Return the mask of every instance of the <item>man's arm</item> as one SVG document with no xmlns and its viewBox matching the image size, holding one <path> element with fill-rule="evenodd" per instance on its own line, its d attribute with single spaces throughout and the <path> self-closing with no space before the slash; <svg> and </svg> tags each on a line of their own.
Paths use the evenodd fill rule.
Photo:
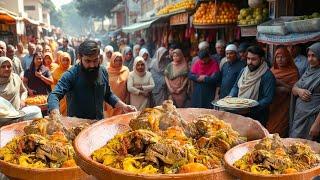
<svg viewBox="0 0 320 180">
<path fill-rule="evenodd" d="M 214 84 L 218 85 L 219 83 L 219 79 L 220 75 L 219 72 L 218 72 L 214 73 L 214 74 L 210 76 L 206 76 L 204 80 L 204 82 L 210 84 Z"/>
<path fill-rule="evenodd" d="M 197 81 L 198 77 L 197 75 L 192 73 L 193 72 L 189 72 L 188 77 L 190 80 L 197 82 L 199 81 Z"/>
<path fill-rule="evenodd" d="M 53 111 L 54 110 L 59 112 L 59 102 L 65 95 L 68 92 L 72 89 L 74 79 L 72 74 L 70 71 L 66 71 L 68 72 L 65 72 L 61 79 L 58 82 L 53 91 L 52 91 L 48 97 L 48 108 L 49 112 Z"/>
<path fill-rule="evenodd" d="M 238 95 L 239 90 L 238 83 L 239 80 L 244 70 L 242 68 L 242 70 L 239 74 L 236 81 L 233 86 L 233 87 L 230 92 L 229 95 L 229 96 L 233 97 L 237 97 Z"/>
<path fill-rule="evenodd" d="M 260 83 L 264 83 L 262 85 L 262 91 L 263 97 L 257 102 L 259 102 L 259 106 L 260 108 L 264 108 L 271 104 L 275 93 L 276 80 L 273 74 L 272 73 L 268 73 L 268 75 L 261 79 L 262 82 Z"/>
</svg>

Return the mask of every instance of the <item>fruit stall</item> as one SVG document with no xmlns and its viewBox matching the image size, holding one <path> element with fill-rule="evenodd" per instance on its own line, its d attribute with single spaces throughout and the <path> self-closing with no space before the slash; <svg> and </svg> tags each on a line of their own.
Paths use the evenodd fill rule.
<svg viewBox="0 0 320 180">
<path fill-rule="evenodd" d="M 174 43 L 179 45 L 181 49 L 183 49 L 185 55 L 187 56 L 191 55 L 188 53 L 190 49 L 190 35 L 192 34 L 193 30 L 191 29 L 190 22 L 191 22 L 190 18 L 194 12 L 195 8 L 196 8 L 196 4 L 194 0 L 182 0 L 172 4 L 169 4 L 163 8 L 158 11 L 157 16 L 160 17 L 164 17 L 164 16 L 168 17 L 168 21 L 169 25 L 163 32 L 161 38 L 162 36 L 161 43 L 162 45 L 167 46 L 171 43 Z"/>
<path fill-rule="evenodd" d="M 17 44 L 17 35 L 16 37 L 17 31 L 17 25 L 16 27 L 17 21 L 17 15 L 4 9 L 3 10 L 0 6 L 0 40 L 2 40 L 10 43 L 11 44 Z"/>
<path fill-rule="evenodd" d="M 256 38 L 258 42 L 265 44 L 269 52 L 269 57 L 266 57 L 270 60 L 272 60 L 276 45 L 299 45 L 303 50 L 312 42 L 320 40 L 320 15 L 319 6 L 308 1 L 304 2 L 293 0 L 292 2 L 288 0 L 284 1 L 274 0 L 268 0 L 269 6 L 269 11 L 271 20 L 258 25 Z"/>
</svg>

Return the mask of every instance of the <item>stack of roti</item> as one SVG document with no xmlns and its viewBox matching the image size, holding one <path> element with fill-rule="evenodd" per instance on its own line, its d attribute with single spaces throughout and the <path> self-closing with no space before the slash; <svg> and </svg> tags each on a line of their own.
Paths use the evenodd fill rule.
<svg viewBox="0 0 320 180">
<path fill-rule="evenodd" d="M 226 97 L 228 98 L 219 99 L 221 100 L 217 101 L 217 105 L 219 105 L 221 107 L 238 108 L 247 108 L 252 106 L 258 103 L 257 102 L 257 101 L 249 99 L 244 98 L 232 97 Z"/>
</svg>

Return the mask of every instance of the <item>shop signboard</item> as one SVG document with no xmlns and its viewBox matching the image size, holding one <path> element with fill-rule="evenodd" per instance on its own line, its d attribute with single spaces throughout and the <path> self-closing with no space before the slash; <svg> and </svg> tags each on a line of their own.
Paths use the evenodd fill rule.
<svg viewBox="0 0 320 180">
<path fill-rule="evenodd" d="M 170 17 L 170 25 L 183 25 L 188 24 L 188 17 L 189 17 L 188 13 L 179 13 L 181 14 L 177 14 Z"/>
<path fill-rule="evenodd" d="M 241 27 L 241 36 L 244 37 L 256 36 L 257 34 L 257 26 L 248 26 L 246 27 Z"/>
</svg>

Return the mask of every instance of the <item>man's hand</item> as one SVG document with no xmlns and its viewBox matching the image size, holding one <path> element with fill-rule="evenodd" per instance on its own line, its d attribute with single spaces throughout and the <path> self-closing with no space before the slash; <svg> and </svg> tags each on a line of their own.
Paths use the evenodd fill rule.
<svg viewBox="0 0 320 180">
<path fill-rule="evenodd" d="M 127 113 L 132 112 L 136 112 L 137 110 L 135 106 L 125 104 L 125 103 L 120 100 L 119 100 L 117 104 L 116 103 L 115 107 L 120 108 L 124 111 L 123 112 Z"/>
<path fill-rule="evenodd" d="M 50 115 L 50 119 L 54 120 L 52 121 L 56 121 L 60 122 L 61 120 L 61 115 L 59 110 L 57 109 L 53 109 L 52 111 L 51 109 Z"/>
<path fill-rule="evenodd" d="M 125 113 L 134 112 L 138 111 L 137 110 L 135 106 L 130 105 L 126 105 L 122 108 Z"/>
</svg>

